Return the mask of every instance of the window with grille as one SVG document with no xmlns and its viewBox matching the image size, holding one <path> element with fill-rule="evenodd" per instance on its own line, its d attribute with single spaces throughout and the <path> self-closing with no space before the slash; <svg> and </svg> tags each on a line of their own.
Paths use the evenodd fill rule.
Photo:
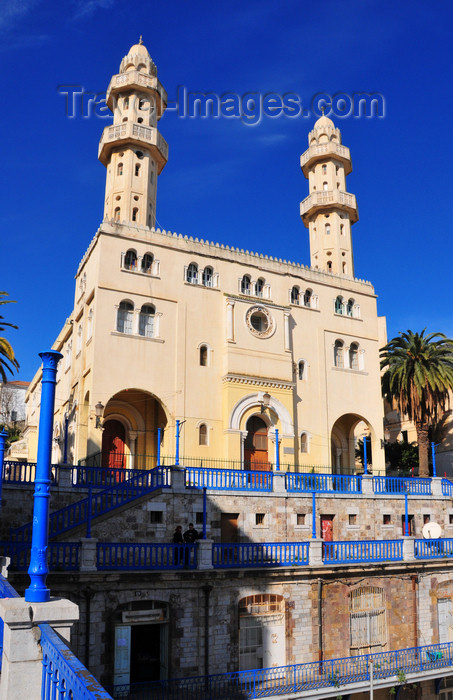
<svg viewBox="0 0 453 700">
<path fill-rule="evenodd" d="M 350 620 L 350 649 L 351 655 L 374 653 L 383 651 L 387 641 L 387 630 L 385 600 L 385 593 L 383 588 L 368 586 L 359 588 L 351 592 L 349 596 Z"/>
<path fill-rule="evenodd" d="M 186 278 L 187 282 L 193 284 L 197 284 L 198 282 L 198 268 L 196 264 L 192 263 L 188 266 L 187 270 L 187 274 Z"/>
<path fill-rule="evenodd" d="M 208 266 L 204 268 L 202 276 L 202 282 L 204 286 L 209 287 L 213 287 L 213 268 Z"/>
<path fill-rule="evenodd" d="M 298 305 L 300 301 L 300 291 L 298 287 L 294 286 L 291 291 L 291 303 L 294 304 Z"/>
<path fill-rule="evenodd" d="M 244 275 L 241 281 L 241 293 L 244 294 L 250 295 L 251 291 L 251 281 L 249 276 L 248 275 Z"/>
</svg>

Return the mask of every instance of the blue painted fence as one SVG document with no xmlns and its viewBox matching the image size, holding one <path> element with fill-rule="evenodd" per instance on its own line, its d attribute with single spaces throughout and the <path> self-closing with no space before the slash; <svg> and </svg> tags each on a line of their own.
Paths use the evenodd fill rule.
<svg viewBox="0 0 453 700">
<path fill-rule="evenodd" d="M 78 571 L 79 567 L 80 551 L 81 547 L 80 542 L 50 542 L 48 546 L 48 562 L 49 570 L 54 571 Z M 30 542 L 0 542 L 0 546 L 2 554 L 12 559 L 8 569 L 16 571 L 27 571 L 30 563 Z"/>
<path fill-rule="evenodd" d="M 444 478 L 441 482 L 442 492 L 443 495 L 452 497 L 453 495 L 453 482 L 448 479 Z"/>
<path fill-rule="evenodd" d="M 336 475 L 328 474 L 312 474 L 286 473 L 286 490 L 289 492 L 316 492 L 320 493 L 325 492 L 346 493 L 350 494 L 354 493 L 358 494 L 362 492 L 362 480 L 361 476 Z"/>
<path fill-rule="evenodd" d="M 212 561 L 214 568 L 220 568 L 280 566 L 296 566 L 309 565 L 309 542 L 298 542 L 294 543 L 229 543 L 213 544 Z"/>
<path fill-rule="evenodd" d="M 378 494 L 402 494 L 431 495 L 431 478 L 417 478 L 413 477 L 409 478 L 399 477 L 375 476 L 373 478 L 374 492 Z"/>
<path fill-rule="evenodd" d="M 327 542 L 323 543 L 323 563 L 346 563 L 392 561 L 403 560 L 403 540 L 366 540 L 364 541 L 353 541 Z"/>
<path fill-rule="evenodd" d="M 10 484 L 33 484 L 35 480 L 36 470 L 36 462 L 17 462 L 8 460 L 3 463 L 3 483 Z M 51 467 L 51 478 L 54 483 L 58 483 L 59 465 L 53 464 Z"/>
<path fill-rule="evenodd" d="M 49 538 L 53 538 L 79 526 L 86 524 L 92 519 L 110 512 L 154 491 L 159 488 L 166 488 L 170 487 L 171 473 L 170 468 L 160 467 L 146 472 L 142 472 L 128 480 L 103 490 L 66 507 L 51 513 L 49 520 Z M 26 525 L 11 531 L 11 537 L 18 542 L 31 542 L 32 523 L 27 523 Z"/>
<path fill-rule="evenodd" d="M 120 570 L 150 570 L 157 569 L 161 570 L 190 569 L 197 569 L 197 544 L 162 544 L 140 543 L 136 544 L 114 543 L 107 543 L 97 543 L 97 570 L 115 571 Z"/>
<path fill-rule="evenodd" d="M 77 465 L 71 467 L 72 477 L 72 486 L 75 488 L 85 488 L 90 487 L 104 489 L 108 487 L 116 485 L 137 476 L 143 475 L 143 470 L 123 468 L 112 468 L 90 467 Z"/>
<path fill-rule="evenodd" d="M 415 540 L 415 557 L 419 559 L 433 559 L 449 557 L 453 557 L 453 538 L 446 538 L 444 539 L 419 539 Z"/>
<path fill-rule="evenodd" d="M 326 660 L 294 665 L 189 678 L 182 678 L 143 684 L 116 686 L 110 690 L 115 697 L 132 697 L 137 700 L 245 700 L 306 692 L 324 688 L 329 690 L 338 689 L 338 695 L 347 695 L 349 684 L 358 683 L 369 685 L 369 663 L 373 660 L 373 673 L 375 681 L 381 679 L 391 679 L 398 686 L 398 674 L 416 674 L 421 676 L 424 672 L 439 669 L 442 676 L 442 669 L 448 669 L 452 662 L 452 643 L 446 643 L 353 657 Z"/>
<path fill-rule="evenodd" d="M 273 473 L 268 471 L 255 471 L 223 469 L 210 469 L 191 467 L 184 469 L 185 475 L 185 486 L 191 488 L 208 488 L 216 490 L 226 490 L 249 491 L 271 492 L 273 487 Z"/>
<path fill-rule="evenodd" d="M 40 643 L 43 650 L 41 700 L 61 700 L 72 698 L 79 700 L 112 700 L 110 695 L 97 681 L 48 624 L 39 625 L 41 633 Z"/>
</svg>

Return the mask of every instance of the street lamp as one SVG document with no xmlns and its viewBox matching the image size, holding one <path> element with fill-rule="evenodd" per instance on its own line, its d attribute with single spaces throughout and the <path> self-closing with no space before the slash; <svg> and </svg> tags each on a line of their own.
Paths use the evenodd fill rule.
<svg viewBox="0 0 453 700">
<path fill-rule="evenodd" d="M 95 427 L 99 429 L 102 429 L 102 419 L 104 408 L 104 406 L 100 401 L 96 404 L 95 409 L 95 414 L 96 420 Z"/>
</svg>

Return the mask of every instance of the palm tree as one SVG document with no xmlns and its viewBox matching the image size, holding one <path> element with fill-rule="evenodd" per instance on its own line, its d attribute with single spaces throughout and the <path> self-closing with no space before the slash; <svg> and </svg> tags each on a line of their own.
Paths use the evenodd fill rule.
<svg viewBox="0 0 453 700">
<path fill-rule="evenodd" d="M 390 403 L 395 402 L 399 412 L 406 415 L 415 425 L 417 436 L 419 459 L 419 476 L 429 476 L 428 459 L 429 438 L 428 434 L 429 428 L 438 422 L 449 406 L 449 391 L 453 390 L 453 341 L 441 333 L 432 333 L 425 336 L 425 329 L 420 333 L 414 333 L 409 330 L 392 339 L 381 351 L 381 369 L 385 369 L 382 379 L 382 394 Z"/>
<path fill-rule="evenodd" d="M 14 350 L 9 342 L 4 338 L 0 336 L 0 377 L 3 382 L 7 382 L 6 369 L 13 375 L 14 369 L 19 369 L 19 364 L 15 356 Z M 0 315 L 0 332 L 3 332 L 7 327 L 17 329 L 17 326 L 4 320 L 4 316 Z M 0 292 L 0 306 L 9 303 L 16 303 L 12 300 L 5 299 L 7 292 Z"/>
</svg>

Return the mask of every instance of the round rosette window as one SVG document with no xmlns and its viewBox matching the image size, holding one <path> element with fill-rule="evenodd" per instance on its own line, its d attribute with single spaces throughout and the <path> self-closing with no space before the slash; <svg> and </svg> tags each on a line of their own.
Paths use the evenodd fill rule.
<svg viewBox="0 0 453 700">
<path fill-rule="evenodd" d="M 259 306 L 254 306 L 249 309 L 246 314 L 246 324 L 251 333 L 257 337 L 262 338 L 267 338 L 273 335 L 275 331 L 275 322 L 272 316 L 267 309 L 267 308 Z"/>
</svg>

